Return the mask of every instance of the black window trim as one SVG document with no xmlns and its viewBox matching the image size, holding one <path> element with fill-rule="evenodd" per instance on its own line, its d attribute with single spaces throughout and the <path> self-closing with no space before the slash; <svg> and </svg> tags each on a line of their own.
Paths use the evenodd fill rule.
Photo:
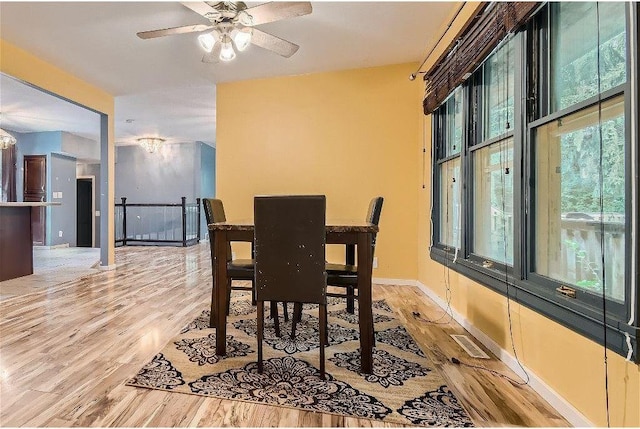
<svg viewBox="0 0 640 429">
<path fill-rule="evenodd" d="M 516 98 L 513 130 L 471 146 L 468 141 L 477 141 L 472 134 L 481 132 L 477 126 L 469 127 L 470 121 L 468 84 L 463 84 L 463 144 L 460 152 L 445 159 L 434 159 L 432 163 L 433 203 L 431 219 L 433 225 L 430 255 L 432 259 L 496 292 L 501 294 L 584 336 L 601 344 L 605 340 L 602 309 L 561 295 L 547 284 L 555 282 L 530 271 L 532 254 L 526 247 L 531 245 L 531 228 L 522 228 L 523 223 L 530 223 L 533 218 L 529 204 L 531 158 L 527 154 L 532 144 L 532 134 L 536 128 L 557 119 L 621 95 L 625 97 L 625 132 L 629 143 L 625 145 L 626 175 L 631 178 L 633 161 L 637 173 L 640 157 L 636 152 L 636 160 L 631 160 L 631 126 L 637 134 L 640 125 L 631 116 L 631 103 L 640 101 L 640 90 L 631 95 L 631 79 L 638 75 L 639 63 L 631 64 L 631 42 L 627 41 L 627 82 L 577 104 L 545 116 L 549 106 L 535 106 L 534 118 L 525 119 L 532 112 L 531 89 L 526 83 L 530 74 L 526 48 L 549 38 L 545 31 L 535 32 L 535 41 L 530 31 L 521 31 L 515 34 L 515 63 L 523 72 L 515 72 L 515 92 Z M 465 221 L 471 208 L 470 203 L 472 192 L 468 189 L 472 152 L 512 137 L 514 141 L 514 262 L 512 267 L 494 260 L 491 267 L 482 266 L 488 258 L 468 252 L 467 247 L 474 229 Z M 619 354 L 627 356 L 627 335 L 631 338 L 633 345 L 633 360 L 638 363 L 640 342 L 637 335 L 640 315 L 638 276 L 640 240 L 633 241 L 631 235 L 631 221 L 633 216 L 638 217 L 638 201 L 632 197 L 632 183 L 626 183 L 626 218 L 625 225 L 627 266 L 631 267 L 632 259 L 631 245 L 636 247 L 636 278 L 625 275 L 625 304 L 615 308 L 613 300 L 607 300 L 606 328 L 607 347 Z M 442 163 L 460 157 L 463 177 L 461 245 L 456 259 L 455 249 L 438 242 L 439 232 L 439 171 Z M 632 3 L 626 7 L 627 24 L 627 40 L 637 32 L 640 15 L 638 6 Z M 545 6 L 539 12 L 543 22 L 534 19 L 527 27 L 548 28 L 549 14 Z M 635 326 L 628 326 L 632 302 L 630 298 L 635 287 Z M 437 142 L 438 128 L 435 124 L 432 130 L 432 142 Z M 540 94 L 539 103 L 549 103 L 546 94 Z M 548 67 L 549 59 L 542 58 L 541 67 Z M 548 81 L 545 72 L 541 79 Z M 634 184 L 638 190 L 638 177 Z M 525 165 L 525 157 L 530 165 Z"/>
</svg>

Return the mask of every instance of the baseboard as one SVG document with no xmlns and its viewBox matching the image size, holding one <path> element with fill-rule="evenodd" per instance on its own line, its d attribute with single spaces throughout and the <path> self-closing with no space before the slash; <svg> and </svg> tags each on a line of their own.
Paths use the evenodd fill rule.
<svg viewBox="0 0 640 429">
<path fill-rule="evenodd" d="M 528 368 L 523 366 L 526 372 L 529 376 L 529 386 L 549 403 L 553 408 L 575 427 L 594 427 L 595 425 L 590 421 L 580 412 Z M 467 319 L 451 307 L 449 309 L 454 319 L 476 339 L 486 347 L 499 359 L 504 363 L 520 377 L 526 379 L 525 375 L 517 360 L 509 353 L 483 332 L 477 328 Z M 443 309 L 447 309 L 447 302 L 425 285 L 416 280 L 417 287 L 427 296 Z"/>
<path fill-rule="evenodd" d="M 372 283 L 376 284 L 387 285 L 410 286 L 414 286 L 419 287 L 419 283 L 417 280 L 403 279 L 381 278 L 376 278 L 372 278 Z"/>
<path fill-rule="evenodd" d="M 115 270 L 116 268 L 116 264 L 112 264 L 110 265 L 98 265 L 97 269 L 104 271 Z"/>
<path fill-rule="evenodd" d="M 36 249 L 47 249 L 45 250 L 64 248 L 68 248 L 70 247 L 69 243 L 61 243 L 63 244 L 51 245 L 34 245 L 33 248 Z"/>
</svg>

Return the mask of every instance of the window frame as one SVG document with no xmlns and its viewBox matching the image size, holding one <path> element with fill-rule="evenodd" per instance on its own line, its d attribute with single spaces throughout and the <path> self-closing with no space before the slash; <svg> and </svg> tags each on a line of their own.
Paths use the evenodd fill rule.
<svg viewBox="0 0 640 429">
<path fill-rule="evenodd" d="M 478 82 L 477 72 L 481 65 L 463 85 L 463 145 L 460 152 L 463 184 L 461 191 L 462 218 L 461 245 L 457 255 L 439 243 L 440 183 L 440 164 L 453 157 L 432 159 L 433 206 L 431 216 L 433 225 L 430 257 L 434 260 L 580 334 L 601 344 L 606 337 L 608 348 L 622 356 L 627 356 L 627 337 L 633 342 L 633 359 L 638 362 L 639 289 L 637 276 L 640 260 L 640 240 L 632 236 L 632 225 L 638 225 L 638 179 L 632 176 L 633 171 L 638 172 L 639 154 L 632 151 L 632 136 L 638 135 L 639 123 L 632 116 L 633 111 L 637 112 L 640 93 L 637 87 L 633 93 L 632 79 L 638 77 L 638 24 L 640 13 L 635 3 L 625 5 L 627 65 L 627 79 L 625 83 L 549 115 L 550 90 L 549 30 L 549 4 L 538 11 L 524 28 L 513 35 L 515 72 L 514 77 L 514 123 L 511 131 L 485 141 L 480 140 L 483 134 L 480 104 L 482 97 L 474 84 Z M 560 295 L 555 289 L 558 283 L 533 272 L 533 259 L 535 255 L 534 224 L 534 184 L 532 170 L 536 167 L 533 149 L 535 128 L 621 95 L 624 97 L 625 126 L 625 176 L 630 179 L 625 182 L 625 302 L 616 306 L 612 300 L 607 300 L 605 316 L 601 305 Z M 492 267 L 482 266 L 488 258 L 470 253 L 473 234 L 473 152 L 509 138 L 510 133 L 513 138 L 513 266 L 494 261 Z M 433 121 L 432 140 L 435 149 L 438 144 L 440 123 Z M 634 327 L 626 323 L 635 314 Z M 504 39 L 487 57 L 502 46 Z M 635 308 L 630 307 L 634 303 L 631 293 L 635 293 Z M 588 294 L 577 288 L 577 293 Z M 438 115 L 439 107 L 432 115 Z M 541 52 L 539 56 L 530 52 Z"/>
<path fill-rule="evenodd" d="M 515 271 L 513 265 L 490 258 L 473 252 L 475 232 L 474 223 L 474 203 L 473 180 L 474 170 L 475 152 L 484 148 L 513 139 L 514 151 L 514 158 L 512 175 L 514 194 L 513 209 L 514 235 L 516 226 L 516 208 L 515 204 L 516 184 L 515 178 L 516 174 L 515 150 L 516 144 L 516 127 L 519 123 L 516 117 L 517 113 L 515 101 L 520 98 L 518 83 L 520 78 L 514 70 L 514 98 L 513 127 L 499 135 L 484 140 L 484 128 L 488 118 L 483 118 L 485 93 L 482 89 L 485 83 L 484 68 L 485 62 L 489 60 L 493 54 L 497 52 L 508 43 L 514 43 L 514 66 L 517 62 L 519 53 L 517 47 L 518 37 L 507 36 L 489 53 L 487 57 L 473 73 L 467 88 L 469 116 L 464 119 L 470 124 L 466 147 L 466 169 L 465 183 L 469 184 L 465 199 L 468 210 L 462 210 L 466 217 L 465 246 L 464 257 L 476 264 L 483 265 L 490 264 L 495 269 L 513 276 Z M 515 264 L 516 246 L 515 237 L 512 237 L 513 247 L 513 258 Z"/>
<path fill-rule="evenodd" d="M 630 130 L 631 122 L 628 93 L 630 87 L 628 82 L 603 93 L 599 96 L 595 96 L 575 105 L 558 112 L 563 114 L 558 115 L 554 113 L 528 124 L 527 131 L 529 138 L 527 148 L 530 162 L 525 163 L 528 168 L 525 174 L 526 182 L 531 184 L 528 206 L 530 215 L 527 220 L 527 229 L 530 233 L 527 252 L 526 271 L 527 278 L 533 282 L 554 289 L 561 286 L 563 282 L 551 279 L 534 271 L 535 260 L 535 204 L 533 195 L 535 191 L 535 174 L 534 170 L 535 156 L 534 148 L 535 132 L 538 128 L 573 114 L 620 96 L 624 96 L 625 124 L 625 176 L 630 178 Z M 630 235 L 631 207 L 630 202 L 631 196 L 630 181 L 625 183 L 625 213 L 630 215 L 625 217 L 625 266 L 629 268 L 625 274 L 625 303 L 621 304 L 611 300 L 607 300 L 606 309 L 628 320 L 629 316 L 626 298 L 630 296 L 631 290 L 631 280 L 629 276 L 631 259 L 630 245 L 631 239 Z M 602 294 L 592 296 L 580 288 L 575 288 L 577 298 L 602 312 Z"/>
<path fill-rule="evenodd" d="M 442 166 L 447 163 L 456 159 L 461 159 L 460 169 L 463 175 L 464 175 L 463 159 L 462 154 L 465 150 L 466 132 L 466 104 L 465 100 L 466 92 L 461 87 L 457 87 L 453 91 L 443 102 L 441 107 L 445 107 L 444 111 L 438 110 L 434 114 L 437 122 L 437 126 L 432 127 L 432 142 L 439 142 L 434 147 L 434 162 L 432 182 L 434 188 L 440 189 Z M 450 136 L 449 133 L 449 124 L 447 124 L 447 113 L 446 106 L 458 90 L 462 90 L 462 107 L 461 111 L 462 119 L 462 138 L 460 150 L 452 155 L 447 154 L 447 150 Z M 443 243 L 440 236 L 441 226 L 442 223 L 440 217 L 434 215 L 433 218 L 433 245 L 445 252 L 455 254 L 456 250 L 455 246 Z M 461 224 L 465 225 L 464 211 L 461 211 Z M 461 205 L 464 197 L 464 191 L 461 191 Z M 464 246 L 463 241 L 461 236 L 461 247 Z M 463 227 L 459 233 L 463 234 Z M 459 253 L 463 249 L 457 248 Z M 437 204 L 438 210 L 441 205 Z M 464 177 L 461 182 L 464 183 Z M 440 197 L 438 190 L 438 199 Z"/>
</svg>

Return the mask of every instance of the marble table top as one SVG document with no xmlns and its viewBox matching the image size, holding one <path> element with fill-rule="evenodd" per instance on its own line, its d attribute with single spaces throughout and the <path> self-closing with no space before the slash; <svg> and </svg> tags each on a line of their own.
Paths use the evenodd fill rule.
<svg viewBox="0 0 640 429">
<path fill-rule="evenodd" d="M 58 206 L 62 204 L 59 202 L 0 202 L 0 207 L 33 207 L 54 206 Z"/>
</svg>

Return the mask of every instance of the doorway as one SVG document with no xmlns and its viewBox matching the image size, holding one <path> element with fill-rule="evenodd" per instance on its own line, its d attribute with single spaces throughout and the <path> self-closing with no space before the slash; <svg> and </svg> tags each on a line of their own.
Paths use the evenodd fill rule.
<svg viewBox="0 0 640 429">
<path fill-rule="evenodd" d="M 23 202 L 45 202 L 47 199 L 47 192 L 46 155 L 24 155 L 23 178 Z M 31 217 L 33 240 L 33 244 L 38 245 L 45 245 L 46 235 L 46 214 L 45 207 L 32 207 L 31 213 Z"/>
<path fill-rule="evenodd" d="M 95 226 L 94 209 L 94 181 L 93 177 L 77 177 L 77 218 L 76 233 L 77 231 L 76 244 L 77 247 L 94 247 L 94 230 Z"/>
</svg>

